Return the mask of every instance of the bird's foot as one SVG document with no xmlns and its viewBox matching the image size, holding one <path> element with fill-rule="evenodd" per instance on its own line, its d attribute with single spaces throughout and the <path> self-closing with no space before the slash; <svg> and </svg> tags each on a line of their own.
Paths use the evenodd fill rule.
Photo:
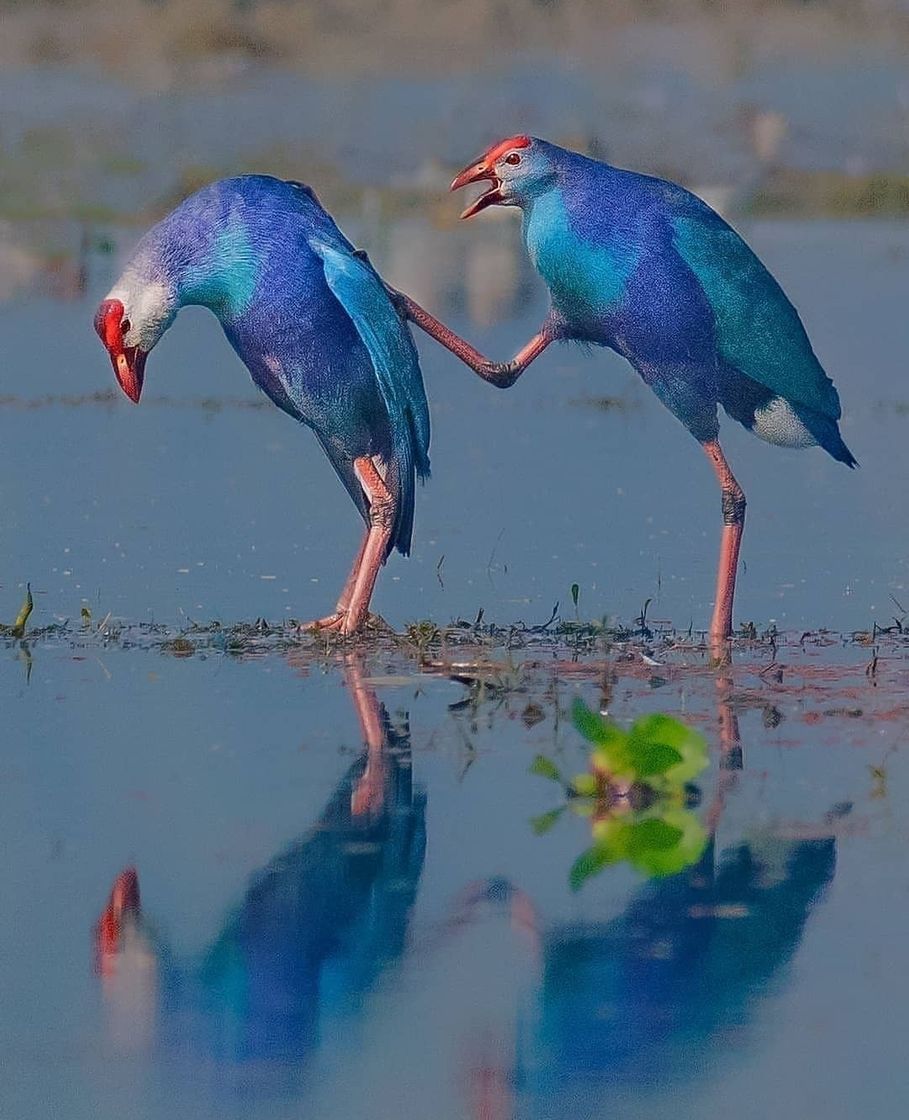
<svg viewBox="0 0 909 1120">
<path fill-rule="evenodd" d="M 373 634 L 394 634 L 393 628 L 378 614 L 368 613 L 357 620 L 348 609 L 338 610 L 323 618 L 296 624 L 296 632 L 314 634 L 329 633 L 338 634 L 344 637 L 350 637 L 356 634 L 365 632 Z"/>
<path fill-rule="evenodd" d="M 340 632 L 342 629 L 348 612 L 339 610 L 323 618 L 297 624 L 296 629 L 300 633 Z"/>
</svg>

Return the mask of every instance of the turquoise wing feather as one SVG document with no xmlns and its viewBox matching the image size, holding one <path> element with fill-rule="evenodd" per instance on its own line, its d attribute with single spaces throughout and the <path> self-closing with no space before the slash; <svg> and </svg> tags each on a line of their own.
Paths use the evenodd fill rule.
<svg viewBox="0 0 909 1120">
<path fill-rule="evenodd" d="M 335 243 L 318 235 L 308 238 L 311 248 L 322 261 L 327 284 L 350 318 L 370 357 L 391 424 L 399 498 L 392 542 L 405 556 L 410 551 L 415 505 L 414 472 L 425 480 L 430 471 L 428 452 L 430 433 L 428 408 L 416 349 L 409 330 L 399 317 L 381 280 L 369 264 L 340 235 Z"/>
<path fill-rule="evenodd" d="M 428 408 L 416 348 L 408 328 L 401 320 L 388 295 L 382 282 L 369 263 L 346 246 L 333 244 L 320 237 L 309 237 L 309 245 L 322 260 L 326 280 L 332 292 L 347 312 L 370 356 L 392 425 L 395 450 L 408 458 L 422 479 L 429 474 L 428 450 L 430 435 Z"/>
<path fill-rule="evenodd" d="M 685 213 L 671 217 L 674 246 L 699 282 L 714 311 L 718 349 L 724 360 L 743 374 L 781 396 L 835 421 L 842 415 L 838 394 L 816 357 L 798 313 L 772 275 L 737 233 L 705 205 L 701 211 L 692 207 Z"/>
</svg>

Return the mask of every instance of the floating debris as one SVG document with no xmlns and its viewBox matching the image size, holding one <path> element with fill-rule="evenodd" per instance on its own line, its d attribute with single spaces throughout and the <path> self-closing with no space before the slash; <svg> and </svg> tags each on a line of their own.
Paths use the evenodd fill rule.
<svg viewBox="0 0 909 1120">
<path fill-rule="evenodd" d="M 24 638 L 27 622 L 33 610 L 33 599 L 29 583 L 27 585 L 26 598 L 13 624 L 10 626 L 0 624 L 0 635 L 6 636 L 16 639 Z"/>
</svg>

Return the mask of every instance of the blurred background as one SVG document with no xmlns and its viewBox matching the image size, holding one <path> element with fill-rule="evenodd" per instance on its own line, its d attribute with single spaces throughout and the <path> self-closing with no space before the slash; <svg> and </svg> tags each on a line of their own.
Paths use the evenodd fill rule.
<svg viewBox="0 0 909 1120">
<path fill-rule="evenodd" d="M 840 215 L 904 213 L 909 203 L 909 4 L 904 0 L 625 0 L 321 0 L 314 2 L 238 0 L 127 0 L 113 9 L 101 0 L 2 1 L 0 205 L 4 219 L 149 220 L 190 188 L 219 174 L 256 169 L 311 177 L 331 206 L 389 215 L 422 203 L 442 203 L 450 173 L 487 142 L 516 128 L 684 182 L 730 213 Z"/>
<path fill-rule="evenodd" d="M 359 530 L 311 440 L 279 466 L 302 483 L 268 507 L 269 471 L 227 472 L 232 493 L 214 521 L 202 489 L 194 506 L 184 484 L 207 468 L 160 442 L 163 431 L 222 462 L 244 444 L 266 459 L 296 437 L 277 413 L 212 422 L 213 406 L 262 404 L 231 354 L 210 322 L 202 329 L 189 311 L 155 357 L 146 400 L 210 409 L 193 420 L 126 412 L 88 325 L 93 308 L 142 230 L 198 185 L 220 176 L 255 170 L 306 180 L 386 276 L 499 358 L 509 357 L 538 325 L 547 303 L 508 211 L 458 225 L 459 202 L 447 190 L 452 174 L 493 139 L 520 131 L 540 135 L 624 166 L 673 178 L 694 189 L 743 231 L 792 296 L 844 401 L 844 435 L 866 470 L 851 476 L 816 452 L 796 456 L 731 433 L 733 461 L 752 503 L 745 558 L 768 561 L 742 582 L 740 603 L 751 618 L 856 626 L 903 608 L 909 533 L 901 518 L 909 396 L 904 387 L 909 274 L 909 0 L 422 0 L 128 0 L 114 7 L 102 0 L 0 1 L 0 424 L 4 424 L 0 496 L 9 532 L 0 534 L 8 585 L 30 578 L 76 608 L 80 599 L 108 596 L 125 611 L 237 610 L 225 564 L 257 581 L 276 573 L 274 594 L 257 584 L 260 613 L 312 613 L 294 579 L 326 582 Z M 496 395 L 421 342 L 435 431 L 435 479 L 418 512 L 418 582 L 408 573 L 413 599 L 388 606 L 406 615 L 471 613 L 495 600 L 503 620 L 532 604 L 545 614 L 573 582 L 601 590 L 589 607 L 632 617 L 649 596 L 686 627 L 709 609 L 717 502 L 695 447 L 615 356 L 560 349 L 509 394 Z M 265 545 L 262 519 L 238 514 L 244 502 L 265 505 L 290 537 L 263 568 L 249 554 Z M 208 594 L 171 595 L 173 577 L 204 565 Z M 556 496 L 538 509 L 514 503 L 517 481 Z M 131 539 L 133 599 L 112 573 Z M 684 464 L 677 507 L 665 509 L 665 472 Z M 157 504 L 180 516 L 176 541 L 194 540 L 191 557 L 177 554 L 173 522 L 150 515 Z M 216 557 L 214 540 L 228 522 L 239 548 Z M 36 532 L 35 510 L 54 507 L 45 533 Z M 511 588 L 491 587 L 490 572 L 515 577 Z M 60 449 L 60 459 L 34 458 L 35 445 Z M 333 517 L 319 523 L 321 488 Z M 435 570 L 445 556 L 446 596 Z M 74 405 L 98 406 L 77 421 Z M 156 448 L 154 470 L 137 467 Z M 572 539 L 570 557 L 552 544 Z"/>
</svg>

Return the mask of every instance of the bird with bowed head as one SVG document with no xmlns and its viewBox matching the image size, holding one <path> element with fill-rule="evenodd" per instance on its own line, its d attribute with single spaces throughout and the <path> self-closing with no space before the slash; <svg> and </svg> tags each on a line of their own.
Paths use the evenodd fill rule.
<svg viewBox="0 0 909 1120">
<path fill-rule="evenodd" d="M 306 626 L 352 634 L 363 627 L 379 570 L 394 547 L 406 555 L 411 547 L 416 477 L 428 477 L 429 417 L 421 371 L 411 335 L 370 262 L 350 244 L 308 186 L 264 176 L 244 176 L 217 181 L 189 197 L 143 237 L 116 283 L 96 312 L 95 327 L 110 356 L 119 385 L 134 403 L 141 399 L 147 356 L 186 304 L 210 308 L 256 384 L 282 411 L 311 428 L 367 525 L 363 542 L 334 612 Z"/>
<path fill-rule="evenodd" d="M 511 362 L 493 363 L 407 296 L 397 297 L 403 313 L 493 385 L 507 389 L 553 341 L 570 340 L 609 347 L 628 360 L 649 387 L 702 445 L 722 490 L 723 527 L 711 638 L 721 643 L 731 635 L 736 572 L 745 514 L 745 496 L 718 443 L 718 406 L 764 441 L 786 447 L 818 445 L 850 468 L 857 464 L 839 433 L 840 405 L 838 394 L 814 353 L 798 313 L 772 275 L 736 231 L 697 196 L 671 182 L 621 169 L 526 135 L 503 139 L 456 175 L 451 190 L 484 181 L 490 185 L 460 216 L 466 219 L 493 205 L 520 207 L 525 247 L 550 292 L 551 308 L 541 328 Z"/>
</svg>

